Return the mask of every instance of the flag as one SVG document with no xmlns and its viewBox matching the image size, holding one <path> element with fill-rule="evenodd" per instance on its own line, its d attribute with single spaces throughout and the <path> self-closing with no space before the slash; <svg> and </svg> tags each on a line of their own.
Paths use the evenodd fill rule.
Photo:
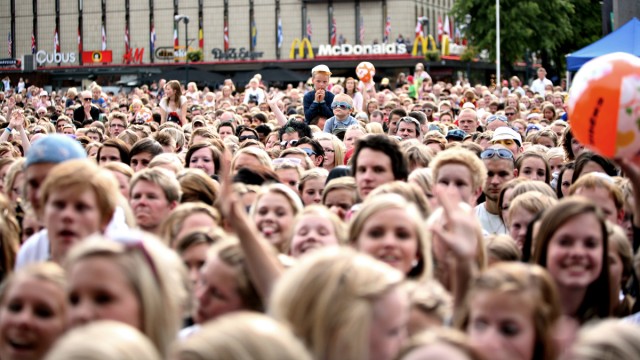
<svg viewBox="0 0 640 360">
<path fill-rule="evenodd" d="M 335 17 L 332 17 L 331 34 L 330 38 L 330 42 L 332 46 L 335 46 L 337 41 L 337 26 L 336 22 Z"/>
<path fill-rule="evenodd" d="M 155 47 L 156 37 L 155 28 L 153 24 L 151 25 L 150 40 L 150 50 L 152 54 L 155 52 Z"/>
<path fill-rule="evenodd" d="M 31 50 L 32 54 L 35 54 L 37 50 L 36 41 L 36 39 L 34 34 L 32 31 L 31 40 Z"/>
<path fill-rule="evenodd" d="M 277 27 L 277 48 L 281 48 L 283 41 L 283 31 L 282 27 L 281 18 L 278 18 Z"/>
<path fill-rule="evenodd" d="M 178 32 L 177 26 L 174 25 L 174 33 L 173 37 L 174 41 L 174 49 L 177 49 L 179 47 L 179 43 Z"/>
<path fill-rule="evenodd" d="M 416 27 L 415 32 L 415 36 L 416 38 L 420 37 L 424 37 L 423 26 L 420 18 L 418 18 Z"/>
<path fill-rule="evenodd" d="M 59 40 L 58 31 L 56 28 L 54 31 L 54 52 L 56 53 L 60 52 L 60 44 Z"/>
<path fill-rule="evenodd" d="M 438 20 L 438 28 L 437 30 L 438 42 L 441 42 L 443 33 L 443 25 L 441 17 L 439 15 Z"/>
<path fill-rule="evenodd" d="M 255 19 L 252 19 L 251 24 L 251 39 L 252 47 L 255 49 L 257 45 L 257 27 L 255 21 Z"/>
<path fill-rule="evenodd" d="M 105 26 L 106 25 L 102 24 L 102 43 L 101 50 L 103 50 L 103 51 L 107 49 L 107 45 L 106 32 Z"/>
<path fill-rule="evenodd" d="M 130 49 L 130 38 L 129 29 L 127 25 L 125 28 L 124 40 L 125 48 L 125 54 L 129 53 Z"/>
<path fill-rule="evenodd" d="M 364 25 L 364 21 L 362 16 L 360 17 L 359 26 L 359 42 L 360 44 L 364 44 L 365 32 Z"/>
<path fill-rule="evenodd" d="M 455 21 L 453 17 L 450 18 L 450 22 L 449 37 L 452 38 L 453 38 L 455 34 L 454 33 L 456 27 L 455 25 Z"/>
<path fill-rule="evenodd" d="M 387 43 L 389 40 L 391 33 L 391 17 L 389 16 L 387 16 L 384 32 L 383 39 L 383 43 Z"/>
<path fill-rule="evenodd" d="M 460 45 L 461 43 L 461 30 L 459 26 L 456 26 L 455 28 L 454 41 L 455 43 Z"/>
<path fill-rule="evenodd" d="M 10 30 L 8 33 L 8 54 L 9 58 L 12 58 L 12 38 Z"/>
<path fill-rule="evenodd" d="M 224 50 L 225 52 L 228 51 L 230 46 L 229 41 L 229 37 L 228 20 L 225 19 L 224 24 L 223 32 L 224 46 Z"/>
<path fill-rule="evenodd" d="M 307 39 L 311 42 L 312 36 L 312 27 L 310 19 L 311 18 L 307 18 L 306 35 Z"/>
<path fill-rule="evenodd" d="M 203 18 L 201 13 L 199 16 L 199 26 L 198 41 L 198 45 L 201 50 L 205 49 L 204 48 L 204 41 L 203 22 Z"/>
<path fill-rule="evenodd" d="M 80 27 L 78 27 L 77 41 L 78 45 L 78 53 L 81 54 L 82 54 L 82 41 Z"/>
<path fill-rule="evenodd" d="M 450 30 L 449 16 L 445 16 L 443 31 L 443 34 L 446 35 L 450 36 L 451 33 Z"/>
</svg>

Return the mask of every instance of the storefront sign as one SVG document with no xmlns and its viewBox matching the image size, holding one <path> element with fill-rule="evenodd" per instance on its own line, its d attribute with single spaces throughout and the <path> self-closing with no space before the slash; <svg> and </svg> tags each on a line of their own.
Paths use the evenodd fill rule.
<svg viewBox="0 0 640 360">
<path fill-rule="evenodd" d="M 345 44 L 333 46 L 329 44 L 320 45 L 318 49 L 318 56 L 337 56 L 346 55 L 350 56 L 355 55 L 398 55 L 407 54 L 407 48 L 405 44 L 400 44 L 392 43 L 390 44 L 358 45 Z"/>
<path fill-rule="evenodd" d="M 133 48 L 135 49 L 131 49 L 123 55 L 123 63 L 129 64 L 131 63 L 135 63 L 140 64 L 143 62 L 144 48 Z"/>
<path fill-rule="evenodd" d="M 215 60 L 253 60 L 264 57 L 264 52 L 252 52 L 243 47 L 237 50 L 234 48 L 229 48 L 226 52 L 222 49 L 218 48 L 214 48 L 211 52 Z"/>
<path fill-rule="evenodd" d="M 312 59 L 314 58 L 314 54 L 312 46 L 308 38 L 303 38 L 302 40 L 295 38 L 292 42 L 289 55 L 290 59 L 296 59 L 295 51 L 297 46 L 298 50 L 298 58 L 303 58 Z M 305 47 L 307 48 L 307 52 L 305 57 Z"/>
<path fill-rule="evenodd" d="M 50 63 L 72 63 L 76 62 L 76 53 L 58 53 L 56 52 L 52 53 L 48 53 L 43 50 L 36 52 L 36 59 L 37 63 L 41 64 Z"/>
<path fill-rule="evenodd" d="M 0 67 L 20 67 L 21 65 L 21 61 L 17 59 L 10 58 L 6 58 L 4 59 L 0 59 Z"/>
<path fill-rule="evenodd" d="M 95 50 L 97 51 L 83 51 L 82 55 L 82 59 L 84 64 L 97 63 L 95 64 L 104 63 L 112 63 L 112 50 L 107 50 L 101 51 Z"/>
</svg>

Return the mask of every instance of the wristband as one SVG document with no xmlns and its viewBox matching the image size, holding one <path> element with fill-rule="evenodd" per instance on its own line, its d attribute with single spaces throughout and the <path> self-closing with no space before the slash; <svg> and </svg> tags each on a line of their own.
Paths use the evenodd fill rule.
<svg viewBox="0 0 640 360">
<path fill-rule="evenodd" d="M 6 126 L 5 131 L 12 132 L 12 129 L 8 127 L 7 128 Z"/>
</svg>

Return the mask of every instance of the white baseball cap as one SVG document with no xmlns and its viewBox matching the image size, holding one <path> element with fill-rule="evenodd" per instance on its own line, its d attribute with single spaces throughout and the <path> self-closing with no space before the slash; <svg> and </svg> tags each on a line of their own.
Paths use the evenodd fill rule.
<svg viewBox="0 0 640 360">
<path fill-rule="evenodd" d="M 521 147 L 522 143 L 522 139 L 520 135 L 514 130 L 507 126 L 503 126 L 498 128 L 494 130 L 493 136 L 491 140 L 492 142 L 500 140 L 513 140 L 517 142 Z"/>
<path fill-rule="evenodd" d="M 322 64 L 314 67 L 311 72 L 313 77 L 317 72 L 319 72 L 328 73 L 326 74 L 330 75 L 332 74 L 328 66 Z"/>
</svg>

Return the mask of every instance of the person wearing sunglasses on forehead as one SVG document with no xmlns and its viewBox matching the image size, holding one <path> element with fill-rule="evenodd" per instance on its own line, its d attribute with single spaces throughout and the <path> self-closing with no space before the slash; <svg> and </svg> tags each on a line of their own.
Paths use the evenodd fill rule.
<svg viewBox="0 0 640 360">
<path fill-rule="evenodd" d="M 359 124 L 357 120 L 350 115 L 353 108 L 353 99 L 349 95 L 343 94 L 337 94 L 331 104 L 331 106 L 334 116 L 326 120 L 323 132 L 331 134 L 334 130 L 338 129 L 347 128 L 351 125 L 355 125 Z"/>
<path fill-rule="evenodd" d="M 504 223 L 500 215 L 500 207 L 498 201 L 503 184 L 516 177 L 518 172 L 515 168 L 515 158 L 512 152 L 502 145 L 492 145 L 481 153 L 481 158 L 485 166 L 487 172 L 487 176 L 483 187 L 483 191 L 486 201 L 476 206 L 475 209 L 476 214 L 484 230 L 490 234 L 507 234 L 507 227 Z"/>
<path fill-rule="evenodd" d="M 100 115 L 101 111 L 96 105 L 92 104 L 92 93 L 89 91 L 83 91 L 80 95 L 81 105 L 74 112 L 73 116 L 75 121 L 82 123 L 86 120 L 92 119 L 93 120 L 99 120 Z"/>
</svg>

